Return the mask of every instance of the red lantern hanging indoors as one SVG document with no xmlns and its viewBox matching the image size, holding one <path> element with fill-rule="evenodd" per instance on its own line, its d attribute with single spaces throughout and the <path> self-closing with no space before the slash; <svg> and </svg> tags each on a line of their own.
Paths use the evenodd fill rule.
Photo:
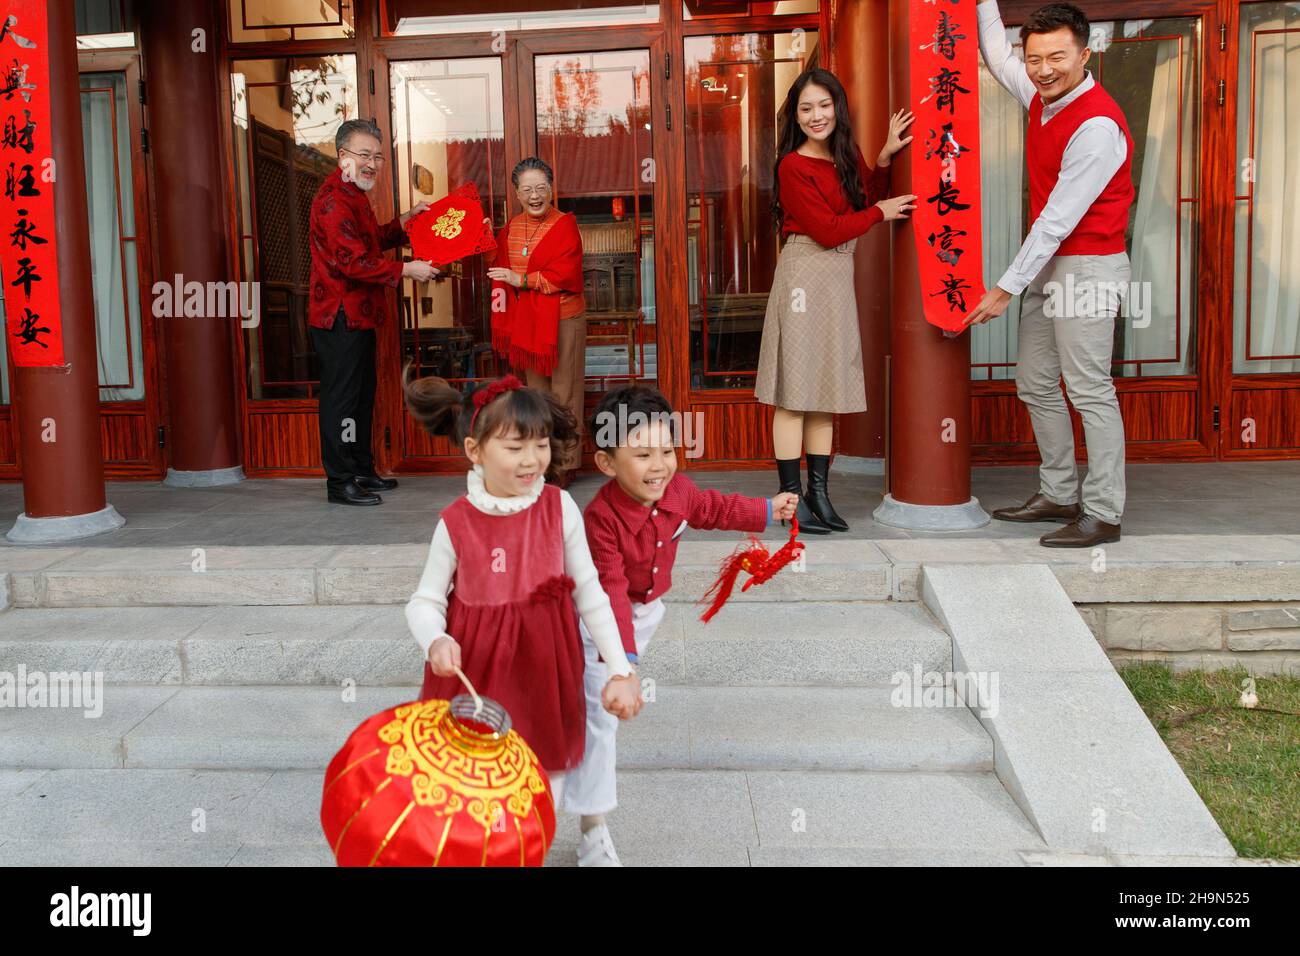
<svg viewBox="0 0 1300 956">
<path fill-rule="evenodd" d="M 402 704 L 367 719 L 352 734 L 330 763 L 325 776 L 321 813 L 323 830 L 339 866 L 540 866 L 555 836 L 556 816 L 549 781 L 533 750 L 511 726 L 508 714 L 498 703 L 483 697 L 481 712 L 475 715 L 475 699 L 460 694 L 450 701 L 435 699 Z"/>
</svg>

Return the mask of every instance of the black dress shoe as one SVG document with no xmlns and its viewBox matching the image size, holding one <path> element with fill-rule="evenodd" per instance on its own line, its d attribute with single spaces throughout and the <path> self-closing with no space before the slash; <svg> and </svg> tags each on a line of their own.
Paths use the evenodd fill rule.
<svg viewBox="0 0 1300 956">
<path fill-rule="evenodd" d="M 382 498 L 378 495 L 363 489 L 355 479 L 347 482 L 339 490 L 329 489 L 327 495 L 329 502 L 351 505 L 377 505 L 382 503 Z"/>
<path fill-rule="evenodd" d="M 793 493 L 799 496 L 796 512 L 800 532 L 811 534 L 830 534 L 832 529 L 810 510 L 802 491 L 800 477 L 800 459 L 777 460 L 778 472 L 780 483 L 780 491 Z M 781 525 L 785 525 L 784 518 Z"/>
<path fill-rule="evenodd" d="M 394 489 L 398 486 L 398 480 L 391 478 L 382 478 L 375 475 L 358 475 L 355 479 L 356 484 L 362 489 L 371 492 L 386 491 Z"/>
<path fill-rule="evenodd" d="M 1078 504 L 1061 505 L 1054 502 L 1039 493 L 1033 496 L 1022 506 L 998 509 L 993 512 L 992 517 L 999 520 L 1019 522 L 1039 522 L 1048 521 L 1073 522 L 1082 515 Z"/>
<path fill-rule="evenodd" d="M 1121 541 L 1121 525 L 1105 522 L 1091 515 L 1084 514 L 1061 529 L 1044 535 L 1040 539 L 1040 545 L 1047 547 L 1089 548 L 1103 544 Z"/>
</svg>

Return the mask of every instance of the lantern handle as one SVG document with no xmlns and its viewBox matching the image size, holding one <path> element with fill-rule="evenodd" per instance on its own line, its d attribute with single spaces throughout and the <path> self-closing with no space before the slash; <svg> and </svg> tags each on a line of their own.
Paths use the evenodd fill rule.
<svg viewBox="0 0 1300 956">
<path fill-rule="evenodd" d="M 481 714 L 483 707 L 482 699 L 481 698 L 468 678 L 462 670 L 458 667 L 454 667 L 455 672 L 473 698 L 475 704 L 474 715 L 476 718 Z"/>
</svg>

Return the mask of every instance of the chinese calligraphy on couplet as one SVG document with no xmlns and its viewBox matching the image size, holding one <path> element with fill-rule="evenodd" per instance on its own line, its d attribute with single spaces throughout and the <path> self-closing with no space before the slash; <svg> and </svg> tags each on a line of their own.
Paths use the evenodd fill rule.
<svg viewBox="0 0 1300 956">
<path fill-rule="evenodd" d="M 64 359 L 57 276 L 56 239 L 54 225 L 54 182 L 50 114 L 50 74 L 45 0 L 0 0 L 0 167 L 4 188 L 0 201 L 0 260 L 8 346 L 16 366 L 62 366 Z"/>
<path fill-rule="evenodd" d="M 910 101 L 916 117 L 911 155 L 913 184 L 917 208 L 912 215 L 926 321 L 951 332 L 963 328 L 963 320 L 984 295 L 981 221 L 979 119 L 976 0 L 910 0 Z"/>
</svg>

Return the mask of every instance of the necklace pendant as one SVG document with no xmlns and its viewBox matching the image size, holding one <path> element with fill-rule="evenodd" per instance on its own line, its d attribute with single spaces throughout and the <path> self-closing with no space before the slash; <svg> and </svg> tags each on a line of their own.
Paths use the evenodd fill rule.
<svg viewBox="0 0 1300 956">
<path fill-rule="evenodd" d="M 522 248 L 522 252 L 525 257 L 529 254 L 529 248 L 526 243 Z"/>
</svg>

